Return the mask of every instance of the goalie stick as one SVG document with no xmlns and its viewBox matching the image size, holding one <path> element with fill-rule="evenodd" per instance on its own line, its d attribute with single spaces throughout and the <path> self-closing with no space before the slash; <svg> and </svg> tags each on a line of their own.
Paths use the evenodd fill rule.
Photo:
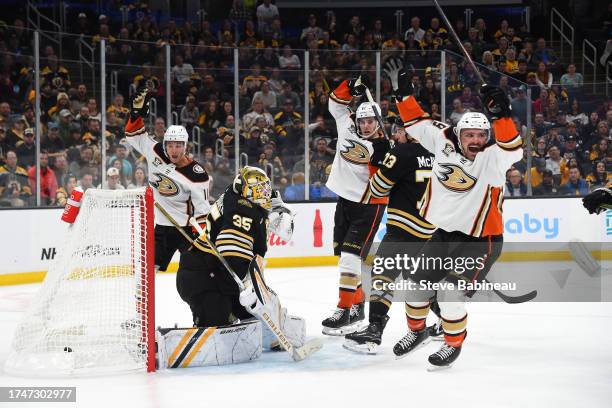
<svg viewBox="0 0 612 408">
<path fill-rule="evenodd" d="M 313 339 L 307 342 L 301 347 L 294 347 L 292 343 L 288 341 L 286 336 L 269 315 L 266 311 L 261 315 L 261 319 L 269 328 L 282 346 L 290 355 L 294 361 L 300 361 L 304 359 L 322 348 L 322 342 L 318 339 Z M 244 284 L 213 243 L 208 238 L 199 225 L 194 218 L 190 218 L 190 223 L 211 248 L 217 257 L 224 266 L 236 283 L 242 292 L 245 288 Z M 249 273 L 252 274 L 253 270 L 257 268 L 257 262 L 255 258 L 249 263 Z"/>
<path fill-rule="evenodd" d="M 271 319 L 267 313 L 262 318 L 263 323 L 267 325 L 283 347 L 290 355 L 294 361 L 301 361 L 322 348 L 322 342 L 318 339 L 313 339 L 307 342 L 301 347 L 294 347 L 288 340 L 282 331 Z M 237 284 L 241 291 L 245 289 L 244 285 L 240 279 L 222 255 L 218 251 L 215 245 L 207 237 L 202 235 L 203 230 L 194 218 L 190 218 L 189 222 L 204 239 L 211 248 L 220 261 Z M 180 226 L 161 204 L 155 201 L 155 205 L 166 218 L 180 231 L 187 241 L 194 245 L 194 241 L 190 236 L 186 234 Z M 255 257 L 249 265 L 249 273 L 257 266 Z"/>
</svg>

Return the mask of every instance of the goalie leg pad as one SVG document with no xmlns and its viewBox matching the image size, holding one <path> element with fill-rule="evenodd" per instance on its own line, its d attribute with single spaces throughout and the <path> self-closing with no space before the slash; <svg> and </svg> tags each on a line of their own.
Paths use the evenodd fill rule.
<svg viewBox="0 0 612 408">
<path fill-rule="evenodd" d="M 291 343 L 296 347 L 301 347 L 305 344 L 306 334 L 306 323 L 304 319 L 300 317 L 288 315 L 286 314 L 286 310 L 284 307 L 281 312 L 281 329 L 289 341 Z M 262 325 L 262 338 L 263 336 L 262 345 L 264 350 L 271 350 L 279 347 L 279 343 L 276 337 L 266 325 Z"/>
<path fill-rule="evenodd" d="M 179 368 L 226 365 L 245 362 L 257 359 L 262 354 L 262 323 L 256 320 L 226 326 L 214 327 L 158 329 L 157 333 L 158 351 L 157 359 L 159 368 Z"/>
</svg>

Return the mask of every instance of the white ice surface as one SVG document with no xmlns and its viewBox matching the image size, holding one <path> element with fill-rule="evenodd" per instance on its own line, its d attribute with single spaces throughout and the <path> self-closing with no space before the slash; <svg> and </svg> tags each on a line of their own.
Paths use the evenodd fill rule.
<svg viewBox="0 0 612 408">
<path fill-rule="evenodd" d="M 306 317 L 308 336 L 323 338 L 325 348 L 304 362 L 293 363 L 285 353 L 264 353 L 258 361 L 234 366 L 166 370 L 151 374 L 140 373 L 92 378 L 66 379 L 33 379 L 12 377 L 0 372 L 0 386 L 77 386 L 77 403 L 53 404 L 48 406 L 119 408 L 196 406 L 200 407 L 356 407 L 495 407 L 585 407 L 594 408 L 612 407 L 612 303 L 534 303 L 511 305 L 500 303 L 469 303 L 468 335 L 461 356 L 450 370 L 427 372 L 427 356 L 438 349 L 440 342 L 433 342 L 402 360 L 395 360 L 390 348 L 406 331 L 403 304 L 394 304 L 379 354 L 375 356 L 353 354 L 341 347 L 342 339 L 320 335 L 320 321 L 329 315 L 337 299 L 337 268 L 318 268 L 271 269 L 266 271 L 267 281 L 275 290 L 290 313 Z M 38 285 L 0 287 L 0 368 L 7 357 L 13 332 L 23 312 L 37 291 Z M 157 275 L 156 306 L 157 326 L 188 326 L 192 322 L 189 310 L 176 294 L 174 274 Z M 39 404 L 0 403 L 0 407 L 44 406 Z"/>
</svg>

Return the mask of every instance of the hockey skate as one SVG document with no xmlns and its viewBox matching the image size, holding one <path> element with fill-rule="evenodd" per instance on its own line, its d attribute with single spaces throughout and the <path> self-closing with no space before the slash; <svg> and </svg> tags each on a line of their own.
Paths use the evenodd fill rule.
<svg viewBox="0 0 612 408">
<path fill-rule="evenodd" d="M 441 369 L 450 368 L 452 363 L 457 359 L 461 351 L 461 347 L 454 347 L 444 343 L 439 351 L 429 356 L 428 360 L 431 365 L 428 371 L 437 371 Z"/>
<path fill-rule="evenodd" d="M 364 329 L 347 335 L 343 347 L 348 350 L 359 353 L 376 355 L 378 346 L 380 345 L 383 331 L 389 319 L 389 316 L 381 316 L 375 315 L 369 320 L 371 320 L 368 326 Z"/>
<path fill-rule="evenodd" d="M 409 353 L 414 350 L 427 344 L 431 340 L 429 336 L 429 332 L 426 328 L 417 332 L 410 330 L 408 332 L 404 337 L 397 342 L 393 349 L 396 359 L 400 359 L 404 357 Z"/>
<path fill-rule="evenodd" d="M 350 308 L 337 308 L 333 315 L 322 322 L 323 327 L 322 332 L 323 334 L 333 336 L 343 336 L 347 334 L 352 333 L 358 330 L 362 321 L 365 319 L 365 304 L 363 301 L 362 303 L 354 305 Z"/>
</svg>

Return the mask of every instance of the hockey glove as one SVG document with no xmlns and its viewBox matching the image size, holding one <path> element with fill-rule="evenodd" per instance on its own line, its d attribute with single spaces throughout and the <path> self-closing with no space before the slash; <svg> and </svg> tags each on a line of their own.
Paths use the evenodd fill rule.
<svg viewBox="0 0 612 408">
<path fill-rule="evenodd" d="M 605 188 L 598 188 L 586 196 L 582 199 L 583 205 L 589 212 L 591 214 L 597 214 L 601 213 L 604 209 L 612 207 L 612 190 Z"/>
<path fill-rule="evenodd" d="M 408 74 L 404 68 L 403 61 L 398 58 L 390 58 L 385 64 L 384 71 L 390 79 L 397 102 L 401 102 L 404 98 L 413 94 L 414 88 Z"/>
<path fill-rule="evenodd" d="M 366 88 L 370 88 L 371 84 L 367 75 L 360 74 L 350 79 L 348 85 L 349 89 L 349 93 L 354 97 L 359 97 L 364 96 L 366 92 Z"/>
<path fill-rule="evenodd" d="M 140 87 L 133 95 L 130 102 L 130 117 L 132 121 L 136 120 L 139 116 L 140 117 L 144 118 L 148 116 L 149 112 L 149 101 L 151 97 L 149 94 L 149 89 L 145 87 Z"/>
<path fill-rule="evenodd" d="M 480 92 L 481 100 L 486 114 L 493 120 L 510 117 L 512 112 L 509 98 L 501 88 L 485 84 L 481 87 Z"/>
</svg>

